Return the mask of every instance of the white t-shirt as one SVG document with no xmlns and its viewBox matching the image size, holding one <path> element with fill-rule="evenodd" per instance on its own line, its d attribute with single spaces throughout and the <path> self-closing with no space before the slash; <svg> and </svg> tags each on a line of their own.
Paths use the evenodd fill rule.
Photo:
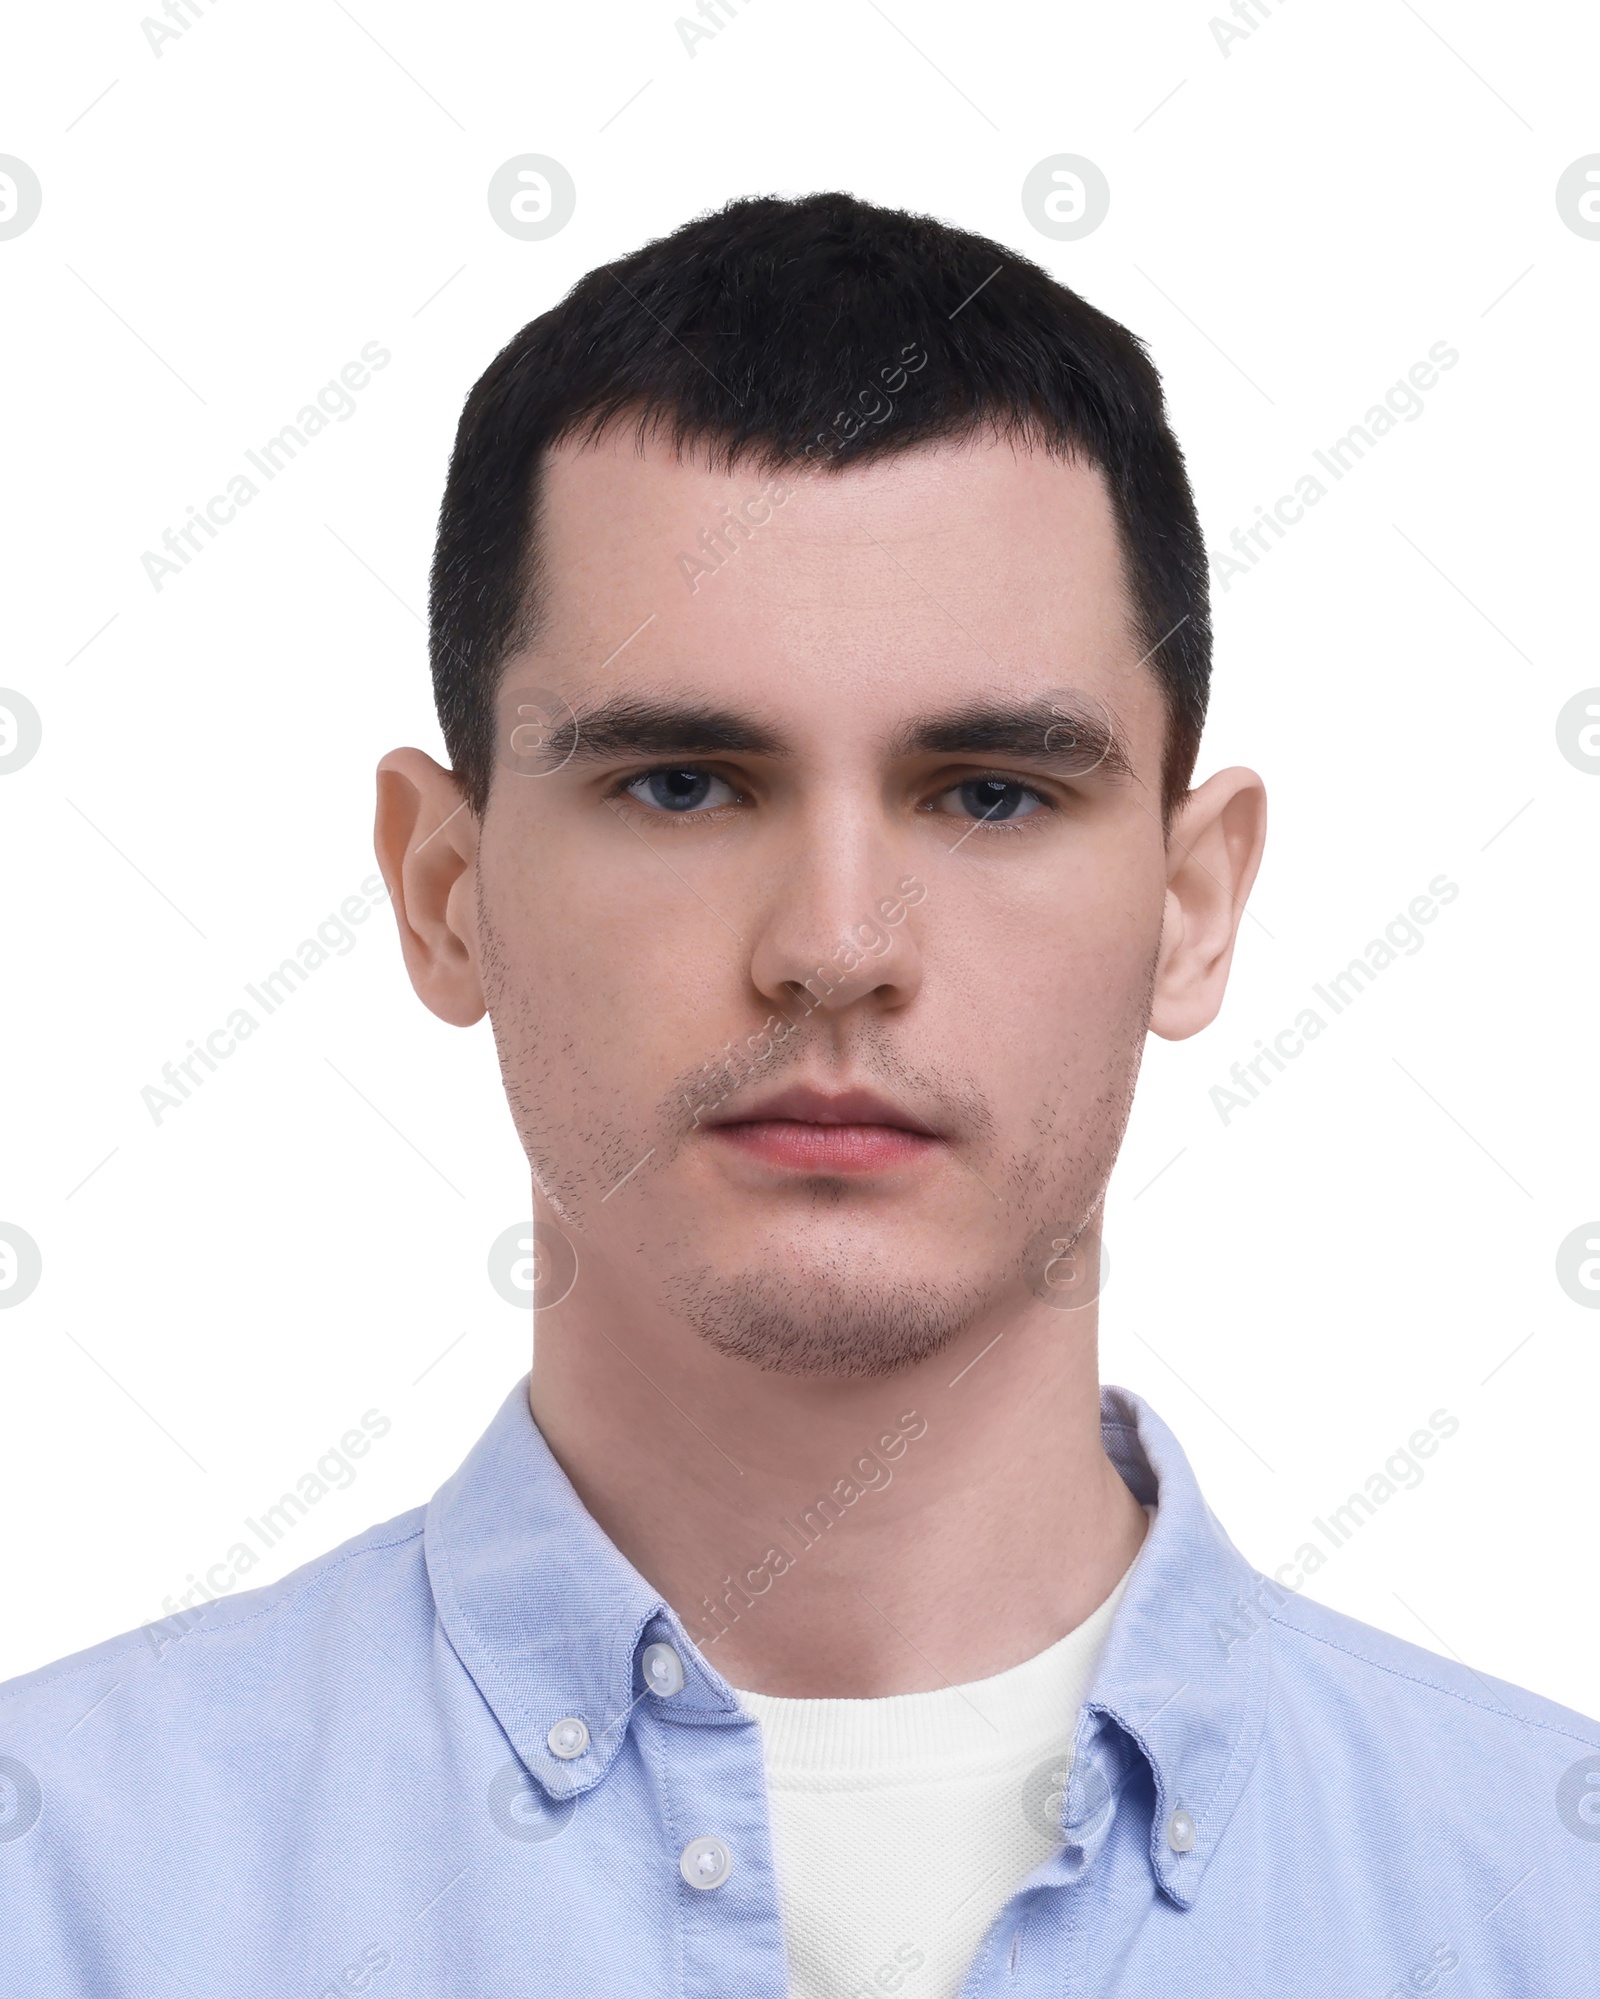
<svg viewBox="0 0 1600 1999">
<path fill-rule="evenodd" d="M 989 1678 L 933 1691 L 866 1699 L 796 1699 L 739 1691 L 738 1700 L 761 1724 L 776 1869 L 789 1957 L 791 1999 L 955 1999 L 989 1926 L 1021 1881 L 1059 1845 L 1060 1799 L 1079 1713 L 1127 1581 L 1126 1574 L 1105 1602 L 1078 1627 L 1029 1661 Z"/>
</svg>

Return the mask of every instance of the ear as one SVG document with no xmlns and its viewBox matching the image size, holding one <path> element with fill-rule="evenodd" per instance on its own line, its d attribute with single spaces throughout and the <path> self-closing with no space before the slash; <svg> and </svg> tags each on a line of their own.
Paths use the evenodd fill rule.
<svg viewBox="0 0 1600 1999">
<path fill-rule="evenodd" d="M 1189 795 L 1176 814 L 1168 842 L 1168 880 L 1150 1023 L 1151 1030 L 1169 1040 L 1183 1040 L 1211 1023 L 1220 1008 L 1245 903 L 1260 864 L 1266 833 L 1266 794 L 1258 775 L 1236 766 L 1217 773 Z"/>
<path fill-rule="evenodd" d="M 454 776 L 421 750 L 406 747 L 387 754 L 378 765 L 374 848 L 395 912 L 405 964 L 415 991 L 429 1010 L 452 1024 L 469 1027 L 487 1011 L 479 971 L 476 900 L 476 861 L 479 826 Z"/>
</svg>

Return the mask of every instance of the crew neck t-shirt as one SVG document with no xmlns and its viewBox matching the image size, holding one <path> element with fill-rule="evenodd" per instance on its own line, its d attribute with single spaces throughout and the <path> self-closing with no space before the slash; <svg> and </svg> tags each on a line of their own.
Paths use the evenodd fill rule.
<svg viewBox="0 0 1600 1999">
<path fill-rule="evenodd" d="M 1029 1660 L 989 1678 L 930 1691 L 865 1699 L 796 1699 L 735 1690 L 742 1707 L 760 1722 L 778 1886 L 788 1950 L 790 1999 L 955 1999 L 988 1928 L 1023 1879 L 1061 1844 L 1060 1809 L 1079 1713 L 1128 1579 L 1126 1573 L 1106 1600 L 1078 1627 Z"/>
</svg>

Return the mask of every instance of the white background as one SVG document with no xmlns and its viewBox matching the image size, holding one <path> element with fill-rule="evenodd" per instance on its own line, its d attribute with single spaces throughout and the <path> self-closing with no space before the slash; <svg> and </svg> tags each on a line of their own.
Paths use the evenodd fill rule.
<svg viewBox="0 0 1600 1999">
<path fill-rule="evenodd" d="M 371 766 L 395 742 L 437 749 L 421 623 L 434 517 L 461 400 L 498 348 L 589 268 L 736 194 L 834 187 L 949 218 L 1038 260 L 1150 342 L 1216 550 L 1442 339 L 1461 360 L 1320 506 L 1216 600 L 1216 692 L 1201 767 L 1253 763 L 1275 801 L 1270 846 L 1220 1023 L 1186 1046 L 1153 1042 L 1109 1210 L 1104 1374 L 1147 1394 L 1183 1437 L 1215 1510 L 1250 1557 L 1271 1570 L 1438 1408 L 1460 1431 L 1308 1586 L 1344 1610 L 1589 1711 L 1600 1710 L 1590 1539 L 1600 1322 L 1556 1283 L 1557 1245 L 1595 1215 L 1595 824 L 1600 782 L 1558 754 L 1556 714 L 1600 676 L 1593 625 L 1594 324 L 1600 247 L 1561 222 L 1556 179 L 1599 145 L 1596 20 L 1436 0 L 1272 7 L 1222 52 L 1206 4 L 977 9 L 909 0 L 751 0 L 690 57 L 669 1 L 588 8 L 197 2 L 200 18 L 153 53 L 134 4 L 22 9 L 9 28 L 0 139 L 43 183 L 40 220 L 0 248 L 5 354 L 4 669 L 44 717 L 40 754 L 0 783 L 7 980 L 0 1213 L 42 1246 L 43 1282 L 0 1323 L 0 1678 L 154 1617 L 370 1407 L 393 1429 L 251 1576 L 263 1582 L 430 1494 L 527 1365 L 528 1320 L 487 1282 L 487 1247 L 529 1204 L 487 1030 L 450 1031 L 412 998 L 386 909 L 159 1126 L 139 1095 L 370 875 Z M 1273 1086 L 1225 1125 L 1207 1095 L 1442 871 L 1460 896 Z M 331 428 L 157 593 L 139 561 L 372 340 L 394 357 Z M 525 151 L 560 159 L 579 191 L 571 225 L 532 244 L 497 228 L 484 197 L 493 170 Z M 1061 151 L 1094 159 L 1112 187 L 1108 220 L 1077 243 L 1040 235 L 1018 198 L 1029 168 Z"/>
</svg>

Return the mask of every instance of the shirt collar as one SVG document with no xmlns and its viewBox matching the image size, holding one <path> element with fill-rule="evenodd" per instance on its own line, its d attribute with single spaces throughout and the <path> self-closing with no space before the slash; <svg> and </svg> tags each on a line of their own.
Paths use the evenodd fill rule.
<svg viewBox="0 0 1600 1999">
<path fill-rule="evenodd" d="M 669 1705 L 674 1720 L 712 1725 L 748 1722 L 735 1694 L 704 1659 L 672 1610 L 611 1543 L 577 1496 L 532 1419 L 525 1376 L 427 1510 L 424 1540 L 431 1586 L 445 1633 L 525 1765 L 552 1797 L 574 1797 L 599 1782 L 620 1749 L 633 1708 L 644 1695 L 639 1656 L 645 1644 L 664 1639 L 680 1654 L 686 1683 Z M 1271 1589 L 1239 1554 L 1209 1510 L 1174 1435 L 1139 1397 L 1110 1386 L 1102 1391 L 1102 1435 L 1107 1452 L 1136 1499 L 1157 1508 L 1112 1626 L 1084 1710 L 1066 1808 L 1069 1853 L 1085 1860 L 1110 1823 L 1103 1806 L 1138 1762 L 1148 1765 L 1156 1787 L 1150 1859 L 1165 1892 L 1187 1907 L 1250 1774 L 1266 1713 L 1268 1644 L 1249 1642 L 1270 1613 L 1258 1592 Z M 588 1747 L 578 1757 L 558 1758 L 548 1740 L 555 1725 L 575 1716 L 588 1730 Z M 1167 1837 L 1172 1814 L 1181 1809 L 1193 1819 L 1194 1844 L 1177 1850 Z"/>
<path fill-rule="evenodd" d="M 455 1474 L 437 1491 L 427 1510 L 423 1543 L 438 1616 L 448 1638 L 526 1767 L 553 1797 L 575 1797 L 601 1780 L 622 1745 L 633 1708 L 644 1693 L 639 1656 L 647 1642 L 672 1643 L 685 1669 L 685 1686 L 670 1702 L 678 1720 L 745 1721 L 732 1691 L 703 1660 L 671 1608 L 622 1556 L 583 1505 L 532 1418 L 524 1375 Z M 585 1723 L 589 1746 L 577 1757 L 557 1757 L 548 1740 L 554 1726 L 573 1717 Z"/>
<path fill-rule="evenodd" d="M 1069 1832 L 1075 1803 L 1090 1842 L 1105 1830 L 1111 1815 L 1094 1809 L 1125 1781 L 1136 1760 L 1148 1766 L 1155 1785 L 1150 1860 L 1163 1889 L 1178 1905 L 1188 1907 L 1250 1776 L 1266 1719 L 1271 1641 L 1259 1636 L 1284 1593 L 1257 1572 L 1235 1548 L 1206 1503 L 1177 1439 L 1148 1405 L 1127 1390 L 1109 1386 L 1102 1390 L 1102 1438 L 1108 1455 L 1136 1498 L 1157 1508 L 1102 1654 L 1077 1735 L 1080 1750 L 1093 1742 L 1110 1750 L 1101 1764 L 1089 1755 L 1068 1790 Z M 1176 1812 L 1189 1814 L 1176 1848 L 1169 1835 Z M 1107 1722 L 1125 1738 L 1120 1745 L 1106 1745 Z"/>
</svg>

